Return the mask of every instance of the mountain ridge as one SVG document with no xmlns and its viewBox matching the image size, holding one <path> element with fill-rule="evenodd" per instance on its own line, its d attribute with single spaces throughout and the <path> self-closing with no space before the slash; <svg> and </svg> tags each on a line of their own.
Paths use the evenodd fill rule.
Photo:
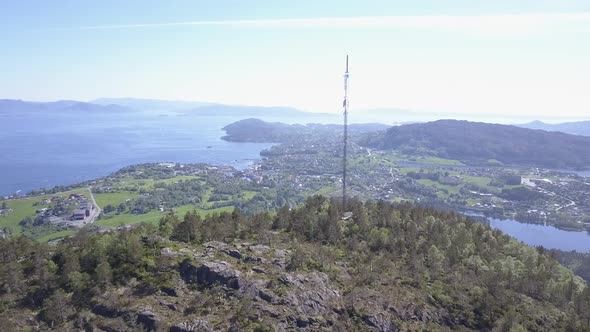
<svg viewBox="0 0 590 332">
<path fill-rule="evenodd" d="M 587 147 L 590 146 L 590 137 L 572 135 L 564 133 L 522 128 L 516 126 L 454 120 L 440 120 L 432 122 L 397 126 L 375 135 L 365 137 L 360 143 L 369 147 L 388 150 L 395 149 L 413 153 L 434 155 L 440 157 L 459 160 L 472 164 L 486 164 L 493 159 L 506 164 L 528 166 L 540 166 L 550 168 L 584 168 L 590 166 L 590 154 Z"/>
<path fill-rule="evenodd" d="M 576 135 L 590 136 L 590 121 L 582 121 L 566 122 L 554 124 L 547 123 L 537 120 L 531 122 L 517 125 L 519 127 L 531 129 L 538 129 L 547 131 L 560 132 Z"/>
</svg>

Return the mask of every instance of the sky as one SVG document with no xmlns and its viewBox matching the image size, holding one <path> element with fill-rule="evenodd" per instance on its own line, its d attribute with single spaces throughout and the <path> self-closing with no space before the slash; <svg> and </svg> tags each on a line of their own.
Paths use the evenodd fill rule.
<svg viewBox="0 0 590 332">
<path fill-rule="evenodd" d="M 451 114 L 491 114 L 509 117 L 515 115 L 546 119 L 555 118 L 590 119 L 590 1 L 500 0 L 396 1 L 266 0 L 157 1 L 139 0 L 117 1 L 16 1 L 0 0 L 0 98 L 45 101 L 66 99 L 87 100 L 103 97 L 127 97 L 187 100 L 266 106 L 290 106 L 312 112 L 341 112 L 345 55 L 350 55 L 350 112 L 390 108 Z"/>
</svg>

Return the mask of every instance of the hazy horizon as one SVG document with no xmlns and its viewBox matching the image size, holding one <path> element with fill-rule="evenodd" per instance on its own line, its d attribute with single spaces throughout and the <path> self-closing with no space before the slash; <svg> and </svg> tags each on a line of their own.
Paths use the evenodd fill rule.
<svg viewBox="0 0 590 332">
<path fill-rule="evenodd" d="M 87 101 L 103 97 L 145 97 L 168 100 L 193 100 L 234 105 L 287 106 L 310 112 L 339 113 L 343 94 L 342 79 L 345 56 L 350 55 L 350 111 L 361 112 L 372 109 L 400 109 L 425 114 L 435 113 L 456 118 L 534 120 L 558 122 L 586 119 L 590 101 L 586 88 L 590 83 L 590 45 L 579 41 L 590 38 L 590 3 L 583 1 L 524 1 L 517 4 L 507 1 L 484 2 L 460 1 L 408 3 L 380 1 L 362 4 L 344 1 L 304 1 L 293 4 L 282 1 L 241 2 L 224 0 L 215 2 L 175 1 L 174 5 L 153 3 L 148 6 L 140 1 L 91 3 L 27 1 L 0 4 L 0 38 L 10 47 L 0 54 L 0 90 L 3 98 L 42 101 L 66 99 Z"/>
</svg>

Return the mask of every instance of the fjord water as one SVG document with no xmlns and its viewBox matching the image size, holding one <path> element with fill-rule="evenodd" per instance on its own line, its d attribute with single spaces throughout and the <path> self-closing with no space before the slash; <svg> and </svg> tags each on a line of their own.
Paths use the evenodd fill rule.
<svg viewBox="0 0 590 332">
<path fill-rule="evenodd" d="M 246 143 L 232 143 L 219 139 L 225 134 L 222 127 L 241 118 L 225 117 L 184 115 L 177 113 L 154 113 L 136 112 L 114 113 L 73 112 L 61 113 L 20 112 L 16 113 L 0 112 L 0 195 L 23 194 L 37 188 L 50 188 L 57 185 L 67 185 L 107 175 L 127 165 L 150 162 L 169 162 L 223 164 L 231 165 L 237 168 L 243 168 L 259 157 L 259 152 L 272 144 Z"/>
<path fill-rule="evenodd" d="M 514 220 L 506 220 L 490 219 L 490 226 L 498 229 L 526 244 L 533 246 L 542 246 L 549 249 L 557 249 L 567 251 L 590 252 L 590 235 L 586 232 L 569 231 L 561 230 L 555 227 L 548 225 L 522 223 Z"/>
</svg>

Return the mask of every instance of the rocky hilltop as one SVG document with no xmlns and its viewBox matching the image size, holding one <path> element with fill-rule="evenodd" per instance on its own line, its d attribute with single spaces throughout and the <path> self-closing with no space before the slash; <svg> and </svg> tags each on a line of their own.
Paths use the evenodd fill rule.
<svg viewBox="0 0 590 332">
<path fill-rule="evenodd" d="M 586 283 L 540 249 L 530 248 L 485 225 L 453 213 L 406 205 L 350 200 L 348 208 L 353 216 L 342 220 L 342 206 L 321 196 L 313 196 L 297 208 L 282 207 L 273 215 L 266 213 L 244 216 L 238 210 L 211 215 L 203 219 L 194 211 L 180 218 L 171 211 L 155 225 L 144 224 L 104 233 L 92 233 L 84 230 L 56 245 L 34 243 L 22 237 L 0 240 L 1 277 L 0 314 L 4 330 L 167 331 L 331 331 L 518 331 L 522 330 L 579 331 L 586 329 L 590 296 Z"/>
</svg>

